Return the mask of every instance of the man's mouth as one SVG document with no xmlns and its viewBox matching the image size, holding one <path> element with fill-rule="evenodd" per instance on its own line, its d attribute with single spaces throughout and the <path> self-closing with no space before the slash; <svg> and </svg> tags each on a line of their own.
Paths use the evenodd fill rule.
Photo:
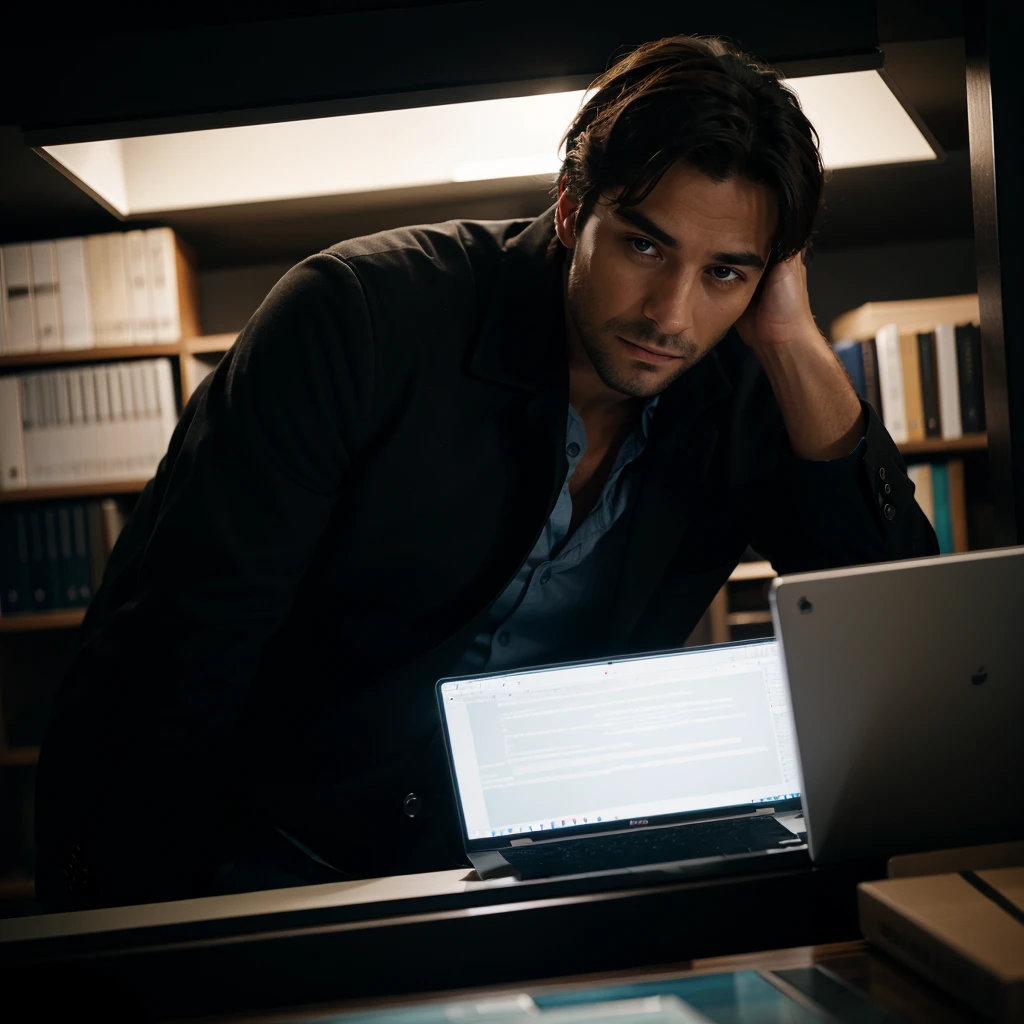
<svg viewBox="0 0 1024 1024">
<path fill-rule="evenodd" d="M 628 341 L 620 336 L 619 339 L 635 357 L 651 362 L 658 363 L 667 363 L 681 358 L 681 356 L 662 352 L 644 347 Z"/>
</svg>

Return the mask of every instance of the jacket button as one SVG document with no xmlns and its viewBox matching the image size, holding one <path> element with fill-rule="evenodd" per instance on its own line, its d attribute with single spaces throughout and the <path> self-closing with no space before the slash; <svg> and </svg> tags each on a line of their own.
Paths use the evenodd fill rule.
<svg viewBox="0 0 1024 1024">
<path fill-rule="evenodd" d="M 886 477 L 886 475 L 884 467 L 879 467 L 879 475 L 880 479 L 884 481 Z"/>
<path fill-rule="evenodd" d="M 891 504 L 886 504 L 883 510 L 884 514 L 889 521 L 893 520 L 895 516 L 896 512 L 895 507 Z"/>
<path fill-rule="evenodd" d="M 415 818 L 419 812 L 422 806 L 422 800 L 416 793 L 410 793 L 405 796 L 402 806 L 403 811 L 408 818 Z"/>
<path fill-rule="evenodd" d="M 891 486 L 887 483 L 885 483 L 883 487 L 884 492 L 887 496 L 891 493 Z"/>
</svg>

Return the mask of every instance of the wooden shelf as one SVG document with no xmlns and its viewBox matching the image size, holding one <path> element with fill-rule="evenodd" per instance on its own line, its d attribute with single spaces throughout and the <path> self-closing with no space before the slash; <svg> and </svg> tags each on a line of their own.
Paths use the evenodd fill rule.
<svg viewBox="0 0 1024 1024">
<path fill-rule="evenodd" d="M 771 623 L 772 620 L 770 611 L 750 611 L 748 612 L 731 612 L 726 615 L 726 624 L 729 626 L 741 626 Z"/>
<path fill-rule="evenodd" d="M 224 353 L 233 345 L 238 336 L 237 332 L 184 339 L 183 347 L 186 352 L 192 354 L 215 353 Z"/>
<path fill-rule="evenodd" d="M 960 438 L 950 440 L 938 439 L 904 443 L 898 445 L 900 452 L 906 455 L 953 453 L 965 451 L 982 450 L 987 449 L 987 433 L 966 434 Z"/>
<path fill-rule="evenodd" d="M 82 622 L 85 612 L 85 608 L 71 608 L 29 613 L 4 617 L 0 616 L 0 634 L 18 633 L 45 630 L 77 628 Z"/>
<path fill-rule="evenodd" d="M 161 356 L 174 356 L 180 353 L 180 345 L 175 344 L 143 345 L 58 350 L 42 352 L 27 352 L 0 356 L 0 370 L 51 364 L 66 364 L 107 360 L 120 360 Z"/>
<path fill-rule="evenodd" d="M 15 871 L 0 877 L 0 900 L 10 900 L 31 899 L 35 896 L 34 880 L 20 871 Z"/>
<path fill-rule="evenodd" d="M 0 503 L 38 501 L 67 498 L 91 497 L 118 494 L 140 493 L 148 482 L 148 478 L 144 480 L 117 481 L 98 483 L 59 485 L 0 491 Z"/>
<path fill-rule="evenodd" d="M 25 747 L 3 748 L 0 752 L 0 767 L 23 767 L 38 764 L 40 750 L 39 746 L 27 746 Z"/>
<path fill-rule="evenodd" d="M 761 580 L 774 578 L 777 574 L 768 560 L 744 562 L 738 564 L 729 576 L 729 582 L 738 581 Z"/>
</svg>

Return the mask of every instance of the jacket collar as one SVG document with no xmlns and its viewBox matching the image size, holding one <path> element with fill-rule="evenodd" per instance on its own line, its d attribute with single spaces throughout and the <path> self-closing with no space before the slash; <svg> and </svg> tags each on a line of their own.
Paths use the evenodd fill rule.
<svg viewBox="0 0 1024 1024">
<path fill-rule="evenodd" d="M 496 291 L 486 314 L 470 367 L 475 376 L 501 384 L 543 393 L 561 383 L 567 386 L 567 356 L 564 322 L 563 273 L 565 250 L 555 239 L 554 221 L 556 206 L 552 205 L 511 239 L 502 251 Z M 715 348 L 662 393 L 657 420 L 678 426 L 692 422 L 701 411 L 732 394 L 733 386 L 726 365 Z"/>
</svg>

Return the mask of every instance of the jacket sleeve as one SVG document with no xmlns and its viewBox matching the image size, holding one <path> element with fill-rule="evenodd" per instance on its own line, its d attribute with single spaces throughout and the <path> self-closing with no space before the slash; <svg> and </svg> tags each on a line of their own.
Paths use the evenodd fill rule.
<svg viewBox="0 0 1024 1024">
<path fill-rule="evenodd" d="M 867 423 L 863 443 L 849 455 L 834 460 L 817 461 L 798 458 L 789 447 L 785 434 L 777 467 L 757 493 L 751 508 L 750 545 L 768 559 L 780 574 L 935 555 L 940 553 L 935 532 L 914 498 L 914 485 L 907 475 L 906 463 L 871 405 L 861 401 Z"/>
<path fill-rule="evenodd" d="M 62 687 L 42 746 L 37 787 L 37 880 L 40 899 L 47 910 L 189 895 L 196 866 L 212 848 L 218 826 L 232 811 L 220 803 L 213 781 L 229 735 L 255 673 L 262 645 L 285 618 L 344 485 L 350 464 L 370 428 L 374 381 L 374 353 L 371 324 L 358 279 L 348 264 L 329 254 L 318 254 L 291 268 L 271 291 L 216 370 L 192 395 L 154 479 L 149 482 L 114 550 L 100 588 L 83 624 L 78 652 Z"/>
</svg>

